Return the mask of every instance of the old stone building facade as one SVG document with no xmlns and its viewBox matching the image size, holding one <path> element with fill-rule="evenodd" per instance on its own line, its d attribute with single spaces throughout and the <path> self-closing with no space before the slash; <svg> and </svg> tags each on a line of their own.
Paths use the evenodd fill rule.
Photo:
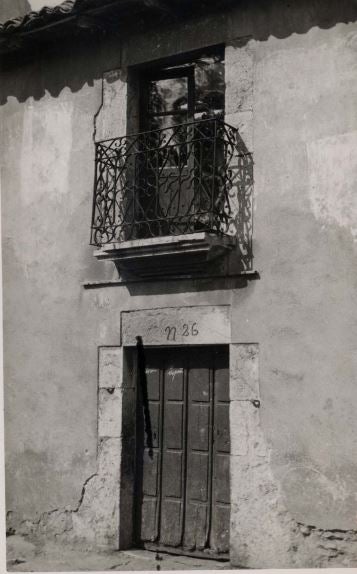
<svg viewBox="0 0 357 574">
<path fill-rule="evenodd" d="M 357 566 L 357 362 L 356 249 L 357 217 L 356 182 L 357 108 L 357 5 L 353 0 L 307 1 L 126 1 L 68 0 L 59 6 L 20 16 L 0 25 L 1 75 L 1 173 L 4 287 L 6 496 L 8 531 L 85 547 L 129 548 L 142 545 L 177 552 L 230 558 L 231 566 L 252 568 Z"/>
</svg>

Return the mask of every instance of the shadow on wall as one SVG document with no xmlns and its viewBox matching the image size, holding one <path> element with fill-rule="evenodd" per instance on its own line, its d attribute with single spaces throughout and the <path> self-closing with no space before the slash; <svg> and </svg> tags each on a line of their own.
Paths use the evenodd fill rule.
<svg viewBox="0 0 357 574">
<path fill-rule="evenodd" d="M 153 457 L 153 437 L 151 420 L 148 395 L 148 385 L 146 373 L 146 361 L 144 345 L 141 336 L 137 336 L 137 346 L 136 344 L 137 352 L 138 376 L 138 384 L 142 406 L 144 421 L 144 430 L 146 439 L 140 441 L 148 450 L 148 455 L 151 460 Z"/>
<path fill-rule="evenodd" d="M 120 62 L 120 47 L 117 39 L 117 49 L 113 51 L 115 55 L 113 59 L 103 57 L 102 50 L 103 39 L 97 36 L 87 39 L 83 37 L 70 40 L 66 38 L 48 46 L 34 48 L 25 52 L 12 53 L 7 56 L 2 56 L 1 69 L 0 105 L 4 105 L 9 97 L 14 97 L 20 102 L 24 102 L 29 98 L 39 100 L 47 94 L 55 98 L 59 96 L 63 89 L 68 88 L 74 93 L 79 91 L 85 85 L 93 86 L 95 81 L 101 79 L 105 70 L 118 67 Z"/>
<path fill-rule="evenodd" d="M 112 35 L 100 35 L 94 33 L 90 36 L 79 36 L 75 38 L 59 38 L 49 46 L 3 56 L 1 64 L 0 106 L 4 104 L 9 96 L 15 97 L 19 102 L 24 102 L 29 98 L 40 99 L 47 93 L 56 98 L 65 87 L 75 92 L 81 89 L 85 84 L 92 85 L 96 79 L 100 79 L 105 71 L 119 67 L 121 63 L 121 39 Z M 160 43 L 160 57 L 172 56 L 178 47 L 177 37 L 190 38 L 188 46 L 179 45 L 180 51 L 201 48 L 211 43 L 229 42 L 229 38 L 247 38 L 259 41 L 264 41 L 271 37 L 282 39 L 294 34 L 304 34 L 314 27 L 328 29 L 339 23 L 349 23 L 357 20 L 357 0 L 306 0 L 298 3 L 279 0 L 272 2 L 243 0 L 235 5 L 234 12 L 227 11 L 224 15 L 219 14 L 212 17 L 212 26 L 206 26 L 207 30 L 204 38 L 190 31 L 190 26 L 184 25 L 181 35 L 179 23 L 165 25 L 162 39 L 155 33 L 155 48 Z M 139 63 L 140 58 L 147 57 L 148 51 L 143 51 L 138 42 L 134 41 L 128 51 L 130 60 L 124 64 Z M 28 0 L 16 0 L 23 12 L 28 5 Z M 0 0 L 6 3 L 8 10 L 13 4 L 13 0 Z M 135 22 L 131 31 L 135 32 Z"/>
<path fill-rule="evenodd" d="M 124 284 L 129 292 L 131 297 L 137 297 L 157 295 L 162 295 L 165 291 L 165 295 L 176 294 L 184 294 L 202 292 L 210 292 L 227 290 L 228 291 L 246 288 L 249 281 L 259 279 L 259 275 L 257 274 L 249 278 L 244 276 L 230 277 L 228 278 L 223 276 L 219 278 L 205 278 L 182 280 L 173 279 L 165 281 L 165 287 L 163 291 L 162 281 L 140 281 Z"/>
<path fill-rule="evenodd" d="M 253 158 L 241 136 L 237 133 L 236 138 L 237 158 L 237 162 L 232 171 L 231 181 L 232 187 L 228 193 L 232 196 L 232 200 L 237 202 L 236 216 L 234 220 L 235 234 L 237 238 L 237 246 L 239 250 L 239 260 L 241 263 L 241 271 L 251 271 L 253 268 L 253 248 L 252 244 L 253 230 Z"/>
</svg>

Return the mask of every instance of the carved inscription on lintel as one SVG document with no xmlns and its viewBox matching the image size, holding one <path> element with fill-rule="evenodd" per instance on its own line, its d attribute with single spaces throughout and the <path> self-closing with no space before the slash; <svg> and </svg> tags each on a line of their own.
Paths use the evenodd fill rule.
<svg viewBox="0 0 357 574">
<path fill-rule="evenodd" d="M 143 345 L 204 344 L 230 344 L 230 310 L 229 306 L 203 306 L 154 309 L 122 312 L 122 342 L 124 346 L 132 346 L 136 344 L 137 337 L 141 337 Z"/>
</svg>

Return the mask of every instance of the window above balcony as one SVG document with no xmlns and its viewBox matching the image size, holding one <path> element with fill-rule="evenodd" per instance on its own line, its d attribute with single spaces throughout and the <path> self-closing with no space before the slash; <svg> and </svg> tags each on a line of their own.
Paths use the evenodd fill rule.
<svg viewBox="0 0 357 574">
<path fill-rule="evenodd" d="M 238 131 L 224 122 L 224 69 L 221 53 L 201 57 L 188 63 L 142 72 L 140 79 L 140 103 L 141 113 L 138 133 L 96 143 L 96 170 L 93 207 L 91 243 L 99 248 L 95 255 L 100 259 L 113 259 L 120 269 L 142 276 L 190 272 L 207 268 L 213 261 L 223 257 L 236 244 L 237 179 L 244 163 L 245 152 L 240 143 Z"/>
</svg>

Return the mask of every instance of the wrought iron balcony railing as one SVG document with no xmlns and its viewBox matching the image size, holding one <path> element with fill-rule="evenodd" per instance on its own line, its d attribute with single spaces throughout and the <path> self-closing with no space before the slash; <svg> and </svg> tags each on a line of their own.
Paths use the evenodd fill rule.
<svg viewBox="0 0 357 574">
<path fill-rule="evenodd" d="M 246 162 L 246 157 L 250 156 L 239 143 L 238 131 L 220 119 L 214 118 L 174 126 L 164 129 L 127 136 L 96 143 L 96 168 L 93 206 L 91 244 L 101 246 L 105 244 L 143 238 L 185 234 L 202 231 L 223 235 L 237 233 L 231 228 L 237 219 L 237 178 Z"/>
</svg>

